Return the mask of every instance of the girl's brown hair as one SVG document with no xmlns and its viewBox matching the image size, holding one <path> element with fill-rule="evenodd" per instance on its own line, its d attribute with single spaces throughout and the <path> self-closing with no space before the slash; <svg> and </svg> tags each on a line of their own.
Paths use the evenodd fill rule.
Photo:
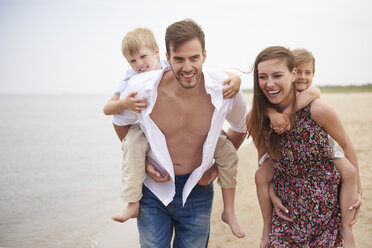
<svg viewBox="0 0 372 248">
<path fill-rule="evenodd" d="M 312 63 L 313 67 L 313 73 L 315 73 L 315 59 L 311 52 L 308 51 L 308 50 L 302 48 L 291 50 L 294 57 L 295 63 L 296 67 L 297 66 L 302 63 L 308 63 L 306 62 Z"/>
</svg>

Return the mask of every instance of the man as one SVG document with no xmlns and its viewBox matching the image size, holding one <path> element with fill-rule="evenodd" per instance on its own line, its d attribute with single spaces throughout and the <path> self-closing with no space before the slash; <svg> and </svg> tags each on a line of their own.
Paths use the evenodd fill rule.
<svg viewBox="0 0 372 248">
<path fill-rule="evenodd" d="M 222 92 L 222 83 L 227 76 L 220 72 L 202 69 L 206 56 L 204 34 L 200 27 L 194 22 L 190 20 L 184 20 L 167 27 L 166 38 L 167 59 L 170 66 L 160 71 L 154 71 L 138 75 L 129 82 L 127 92 L 138 91 L 137 97 L 144 97 L 148 99 L 148 108 L 137 114 L 133 112 L 125 111 L 113 121 L 118 125 L 129 125 L 139 119 L 141 128 L 145 133 L 151 148 L 148 154 L 148 160 L 162 175 L 158 174 L 149 168 L 143 189 L 143 196 L 140 202 L 140 212 L 137 220 L 140 237 L 141 247 L 170 247 L 174 227 L 174 247 L 207 247 L 210 228 L 210 217 L 213 198 L 213 183 L 203 187 L 197 184 L 207 170 L 212 167 L 214 150 L 225 118 L 229 121 L 232 128 L 228 130 L 227 135 L 237 149 L 245 138 L 246 128 L 245 121 L 248 110 L 241 92 L 232 99 L 223 99 Z"/>
</svg>

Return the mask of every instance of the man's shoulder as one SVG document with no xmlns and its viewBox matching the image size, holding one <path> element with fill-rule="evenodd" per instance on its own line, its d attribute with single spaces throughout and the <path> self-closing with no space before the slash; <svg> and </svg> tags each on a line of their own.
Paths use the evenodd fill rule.
<svg viewBox="0 0 372 248">
<path fill-rule="evenodd" d="M 226 73 L 221 70 L 215 68 L 211 68 L 207 67 L 203 69 L 203 73 L 205 77 L 210 79 L 212 84 L 219 84 L 225 80 L 228 76 Z"/>
</svg>

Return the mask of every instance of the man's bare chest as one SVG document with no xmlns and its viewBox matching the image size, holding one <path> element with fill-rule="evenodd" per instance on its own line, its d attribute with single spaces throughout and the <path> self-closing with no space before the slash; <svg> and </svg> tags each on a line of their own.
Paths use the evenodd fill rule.
<svg viewBox="0 0 372 248">
<path fill-rule="evenodd" d="M 166 98 L 158 98 L 156 103 L 150 116 L 164 135 L 188 134 L 193 135 L 202 136 L 207 135 L 211 125 L 211 122 L 214 110 L 209 98 L 202 98 L 188 101 Z"/>
</svg>

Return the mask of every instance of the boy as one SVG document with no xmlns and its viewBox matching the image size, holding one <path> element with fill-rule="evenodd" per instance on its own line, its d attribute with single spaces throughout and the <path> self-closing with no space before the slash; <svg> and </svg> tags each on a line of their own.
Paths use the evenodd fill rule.
<svg viewBox="0 0 372 248">
<path fill-rule="evenodd" d="M 344 247 L 355 247 L 354 237 L 352 231 L 352 224 L 355 224 L 354 213 L 350 211 L 355 208 L 358 209 L 360 204 L 358 199 L 361 195 L 361 187 L 358 169 L 358 165 L 353 165 L 345 156 L 342 148 L 334 143 L 333 138 L 329 136 L 329 141 L 333 150 L 332 155 L 333 161 L 342 178 L 342 183 L 340 191 L 340 203 L 342 219 L 342 233 L 344 240 Z M 292 51 L 294 56 L 297 70 L 296 85 L 296 90 L 298 91 L 297 104 L 297 109 L 300 109 L 304 107 L 317 97 L 317 93 L 313 95 L 304 92 L 311 90 L 314 92 L 318 91 L 317 88 L 311 88 L 315 70 L 315 60 L 311 53 L 304 49 L 296 49 Z M 279 134 L 290 129 L 290 125 L 286 117 L 286 113 L 278 113 L 273 110 L 268 110 L 267 113 L 273 130 Z M 257 189 L 258 195 L 263 185 L 270 182 L 273 174 L 266 168 L 260 168 L 256 173 Z M 262 164 L 269 157 L 265 154 L 260 160 L 259 164 Z M 267 228 L 264 227 L 263 242 L 261 243 L 265 244 L 266 238 Z M 284 212 L 288 211 L 283 206 Z M 345 147 L 345 143 L 340 145 Z"/>
<path fill-rule="evenodd" d="M 117 91 L 103 108 L 106 115 L 114 115 L 122 111 L 129 110 L 139 113 L 147 107 L 146 98 L 135 98 L 136 92 L 132 92 L 124 98 L 120 99 L 120 95 L 124 90 L 130 78 L 138 74 L 154 70 L 158 70 L 168 65 L 165 63 L 161 64 L 159 57 L 159 50 L 152 32 L 148 29 L 144 28 L 138 28 L 125 35 L 122 44 L 122 52 L 133 70 L 127 72 L 124 80 Z M 122 198 L 128 205 L 121 214 L 113 216 L 112 219 L 119 222 L 124 222 L 130 218 L 137 218 L 139 211 L 139 201 L 142 196 L 142 186 L 145 175 L 145 159 L 149 146 L 146 138 L 138 124 L 130 126 L 118 126 L 114 124 L 114 127 L 119 138 L 122 142 L 123 157 L 122 172 L 123 191 Z M 236 182 L 235 178 L 238 159 L 237 154 L 233 157 L 226 158 L 224 150 L 233 148 L 232 143 L 226 138 L 226 134 L 221 133 L 216 148 L 215 155 L 218 171 L 220 175 L 218 181 L 222 188 L 224 199 L 224 211 L 222 214 L 222 220 L 229 224 L 233 234 L 240 238 L 245 236 L 240 229 L 234 210 L 234 194 Z M 240 77 L 229 73 L 230 78 L 226 79 L 223 84 L 229 84 L 229 86 L 224 88 L 223 94 L 225 98 L 231 98 L 235 96 L 239 90 L 240 84 Z"/>
</svg>

